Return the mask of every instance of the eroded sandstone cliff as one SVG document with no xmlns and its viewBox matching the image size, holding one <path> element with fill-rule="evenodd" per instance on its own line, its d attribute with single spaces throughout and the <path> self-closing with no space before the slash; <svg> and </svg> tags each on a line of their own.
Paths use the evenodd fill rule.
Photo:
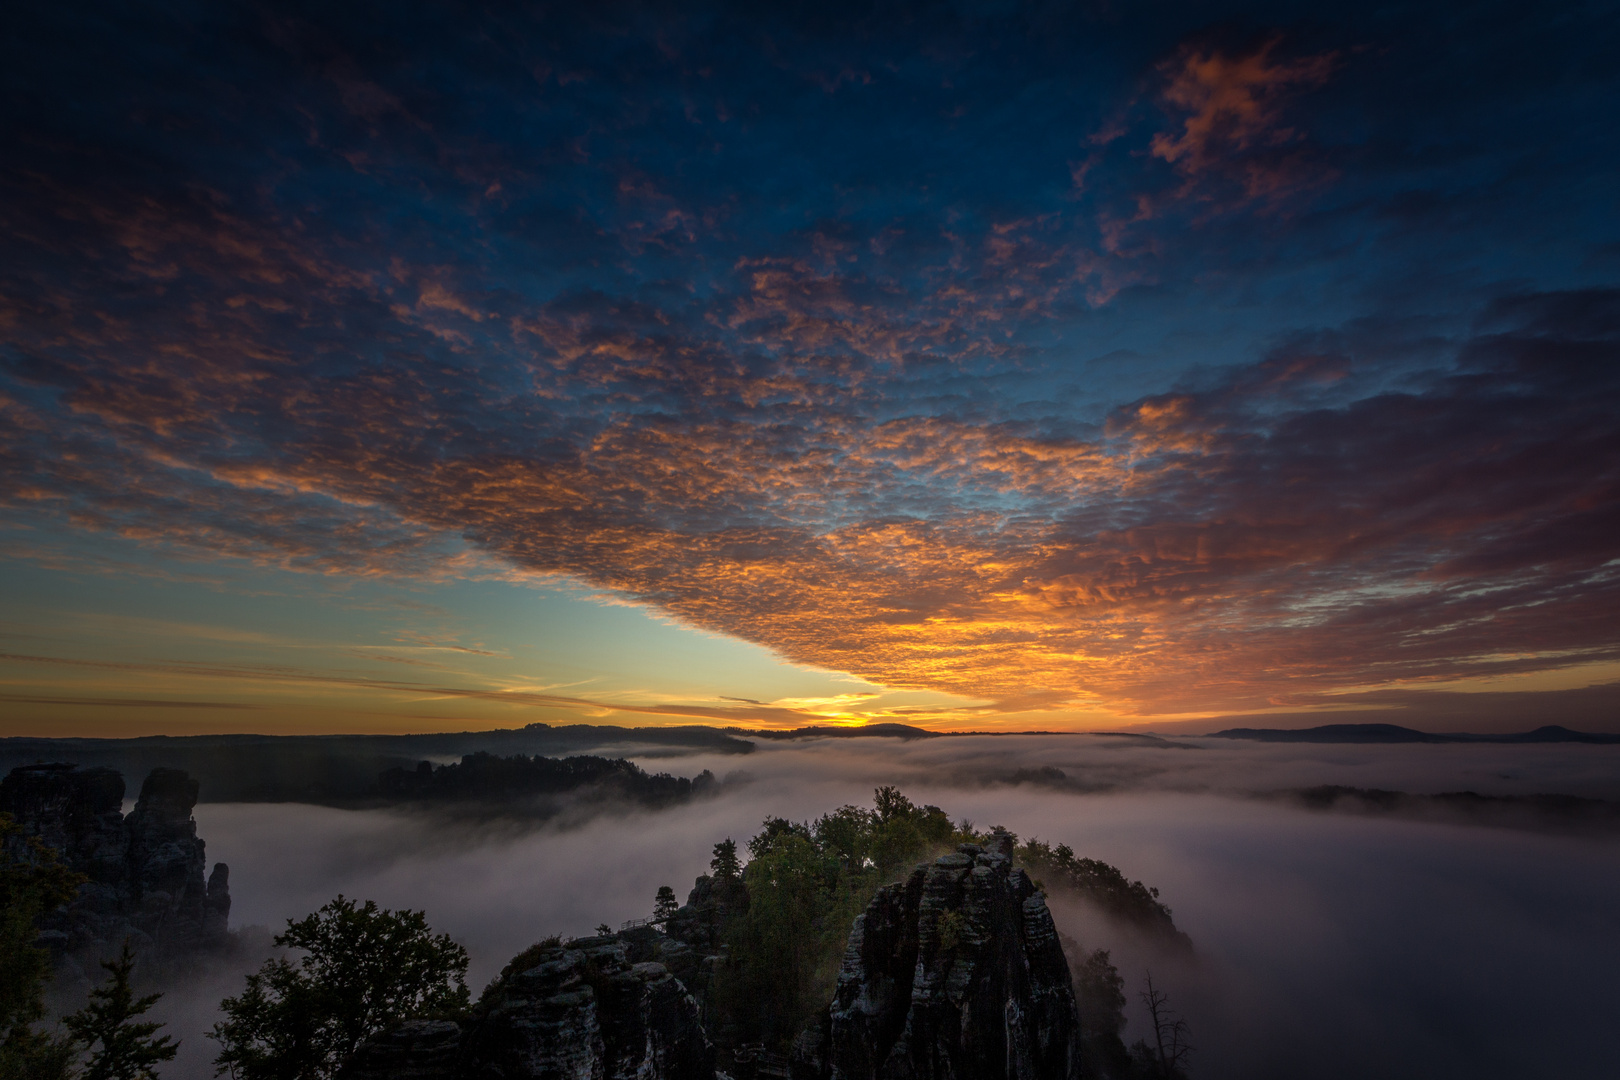
<svg viewBox="0 0 1620 1080">
<path fill-rule="evenodd" d="M 127 816 L 121 813 L 125 787 L 122 775 L 108 768 L 80 769 L 68 764 L 44 764 L 15 768 L 0 784 L 0 811 L 12 815 L 24 831 L 57 851 L 64 864 L 88 877 L 72 903 L 48 917 L 41 939 L 64 957 L 80 951 L 93 958 L 130 939 L 140 952 L 175 954 L 220 943 L 225 937 L 230 905 L 227 866 L 218 862 L 208 876 L 204 845 L 191 814 L 198 795 L 198 783 L 180 770 L 156 768 L 145 779 L 135 806 Z"/>
<path fill-rule="evenodd" d="M 1080 1076 L 1080 1023 L 1069 968 L 1046 903 L 1023 870 L 1012 867 L 1012 837 L 1001 834 L 986 848 L 970 844 L 917 868 L 906 881 L 881 888 L 850 934 L 834 1001 L 793 1047 L 794 1080 L 1072 1080 Z M 700 878 L 687 905 L 663 925 L 631 925 L 618 934 L 537 945 L 514 959 L 467 1019 L 410 1021 L 367 1041 L 347 1063 L 340 1080 L 523 1080 L 717 1080 L 716 1051 L 704 1029 L 704 1005 L 724 952 L 717 929 L 726 913 L 746 903 L 746 895 L 719 894 L 710 878 Z M 734 1047 L 732 1065 L 738 1078 L 785 1076 L 785 1062 L 757 1046 Z"/>
<path fill-rule="evenodd" d="M 634 962 L 629 943 L 613 935 L 533 948 L 515 960 L 466 1021 L 424 1020 L 409 1022 L 368 1041 L 345 1063 L 342 1080 L 383 1080 L 402 1076 L 419 1080 L 481 1080 L 535 1078 L 550 1080 L 715 1080 L 715 1049 L 704 1033 L 697 1003 L 660 962 Z"/>
<path fill-rule="evenodd" d="M 846 950 L 834 999 L 820 1021 L 797 1039 L 791 1057 L 794 1080 L 1072 1080 L 1080 1075 L 1080 1022 L 1068 966 L 1045 901 L 1023 870 L 1012 868 L 1012 838 L 1000 835 L 987 850 L 971 843 L 916 869 L 905 882 L 883 887 L 856 922 Z"/>
</svg>

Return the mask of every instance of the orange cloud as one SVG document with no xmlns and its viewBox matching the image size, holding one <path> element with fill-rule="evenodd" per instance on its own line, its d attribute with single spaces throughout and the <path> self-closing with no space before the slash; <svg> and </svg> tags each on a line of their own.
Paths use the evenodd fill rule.
<svg viewBox="0 0 1620 1080">
<path fill-rule="evenodd" d="M 1152 155 L 1169 163 L 1190 178 L 1214 171 L 1240 171 L 1249 197 L 1272 194 L 1288 184 L 1289 171 L 1283 162 L 1246 157 L 1254 150 L 1274 150 L 1300 140 L 1301 134 L 1282 120 L 1287 96 L 1325 83 L 1338 63 L 1336 53 L 1282 61 L 1272 60 L 1280 40 L 1274 37 L 1249 54 L 1235 56 L 1192 46 L 1158 67 L 1167 82 L 1161 96 L 1168 107 L 1184 115 L 1178 131 L 1156 133 L 1151 143 Z"/>
</svg>

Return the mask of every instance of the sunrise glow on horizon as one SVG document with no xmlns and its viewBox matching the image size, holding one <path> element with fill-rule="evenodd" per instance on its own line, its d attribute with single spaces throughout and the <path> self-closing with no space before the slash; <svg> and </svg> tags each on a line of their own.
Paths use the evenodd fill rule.
<svg viewBox="0 0 1620 1080">
<path fill-rule="evenodd" d="M 1112 730 L 1385 721 L 1434 730 L 1620 729 L 1620 246 L 1612 18 L 1530 11 L 1231 11 L 958 4 L 855 12 L 717 7 L 666 13 L 214 7 L 23 13 L 7 50 L 8 150 L 0 170 L 0 736 L 443 731 L 551 724 L 797 726 L 896 722 L 949 731 Z"/>
</svg>

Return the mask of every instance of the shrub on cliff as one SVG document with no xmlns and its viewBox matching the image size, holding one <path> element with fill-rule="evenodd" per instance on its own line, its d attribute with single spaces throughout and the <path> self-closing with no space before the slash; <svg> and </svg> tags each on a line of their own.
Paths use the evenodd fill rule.
<svg viewBox="0 0 1620 1080">
<path fill-rule="evenodd" d="M 278 946 L 304 951 L 296 965 L 283 957 L 268 962 L 248 979 L 242 995 L 221 1002 L 225 1018 L 208 1033 L 222 1048 L 215 1061 L 217 1075 L 229 1073 L 233 1080 L 325 1080 L 364 1039 L 404 1019 L 465 1011 L 470 998 L 465 983 L 468 953 L 446 935 L 433 935 L 421 911 L 379 909 L 372 900 L 361 905 L 340 896 L 303 920 L 289 920 L 287 931 L 274 939 Z"/>
</svg>

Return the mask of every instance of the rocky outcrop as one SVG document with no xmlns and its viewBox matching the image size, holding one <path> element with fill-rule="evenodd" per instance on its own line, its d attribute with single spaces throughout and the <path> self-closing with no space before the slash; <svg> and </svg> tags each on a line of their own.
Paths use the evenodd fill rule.
<svg viewBox="0 0 1620 1080">
<path fill-rule="evenodd" d="M 191 815 L 199 785 L 181 770 L 155 768 L 144 782 L 134 809 L 127 816 L 121 813 L 125 787 L 122 775 L 108 768 L 80 769 L 68 764 L 43 764 L 16 768 L 0 783 L 0 811 L 12 815 L 24 832 L 57 851 L 62 862 L 88 878 L 73 902 L 47 918 L 42 938 L 61 954 L 83 952 L 96 957 L 129 938 L 140 952 L 176 954 L 220 943 L 225 937 L 230 904 L 227 867 L 220 862 L 206 878 L 205 847 Z"/>
<path fill-rule="evenodd" d="M 445 1080 L 458 1076 L 465 1035 L 462 1025 L 452 1020 L 419 1019 L 407 1021 L 366 1041 L 346 1063 L 340 1074 L 341 1080 Z"/>
<path fill-rule="evenodd" d="M 971 843 L 916 869 L 905 882 L 883 887 L 855 923 L 843 961 L 834 1000 L 819 1022 L 800 1036 L 793 1047 L 792 1072 L 796 1080 L 1069 1080 L 1080 1076 L 1080 1021 L 1068 966 L 1045 901 L 1023 870 L 1012 868 L 1012 838 L 1001 834 L 987 850 Z"/>
<path fill-rule="evenodd" d="M 345 1063 L 341 1080 L 380 1080 L 402 1076 L 420 1080 L 520 1080 L 715 1080 L 715 1050 L 703 1032 L 697 1003 L 661 963 L 633 961 L 631 944 L 613 935 L 536 948 L 522 955 L 486 994 L 468 1022 L 412 1021 L 368 1041 Z"/>
</svg>

